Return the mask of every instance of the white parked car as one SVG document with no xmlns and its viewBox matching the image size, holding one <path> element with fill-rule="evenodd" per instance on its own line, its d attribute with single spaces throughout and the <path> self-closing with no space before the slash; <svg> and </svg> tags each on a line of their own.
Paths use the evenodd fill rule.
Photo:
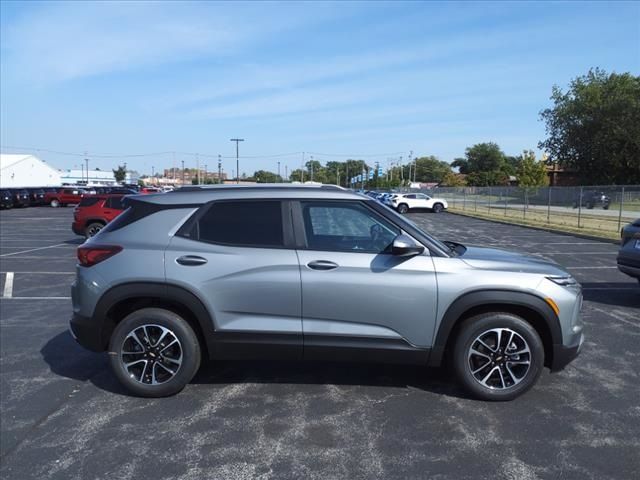
<svg viewBox="0 0 640 480">
<path fill-rule="evenodd" d="M 412 209 L 429 209 L 436 213 L 438 213 L 448 208 L 446 200 L 438 198 L 434 198 L 424 194 L 418 193 L 410 193 L 408 194 L 395 194 L 391 199 L 390 206 L 403 214 Z"/>
</svg>

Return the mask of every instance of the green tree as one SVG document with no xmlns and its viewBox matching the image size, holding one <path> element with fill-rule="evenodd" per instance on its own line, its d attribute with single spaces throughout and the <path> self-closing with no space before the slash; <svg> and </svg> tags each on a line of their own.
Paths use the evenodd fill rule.
<svg viewBox="0 0 640 480">
<path fill-rule="evenodd" d="M 466 185 L 465 179 L 451 171 L 445 174 L 441 182 L 440 181 L 440 186 L 447 187 L 461 187 Z"/>
<path fill-rule="evenodd" d="M 549 180 L 548 177 L 545 163 L 541 161 L 537 161 L 534 152 L 530 150 L 525 150 L 521 156 L 518 164 L 517 175 L 519 186 L 524 187 L 539 187 L 548 185 Z"/>
<path fill-rule="evenodd" d="M 469 173 L 476 172 L 494 172 L 501 171 L 504 165 L 505 160 L 505 156 L 497 144 L 491 142 L 486 143 L 480 143 L 466 149 L 465 155 L 467 160 Z"/>
<path fill-rule="evenodd" d="M 542 111 L 540 115 L 546 126 L 547 138 L 537 145 L 549 154 L 549 162 L 557 162 L 563 167 L 575 170 L 584 184 L 627 184 L 640 183 L 640 76 L 635 76 L 630 73 L 610 74 L 597 68 L 572 80 L 566 93 L 558 86 L 553 86 L 551 98 L 553 106 Z"/>
<path fill-rule="evenodd" d="M 451 165 L 448 163 L 440 160 L 434 156 L 428 156 L 426 157 L 417 158 L 415 162 L 416 173 L 415 177 L 417 182 L 441 182 L 446 175 L 451 172 Z M 412 180 L 414 176 L 412 171 Z"/>
<path fill-rule="evenodd" d="M 258 171 L 254 172 L 253 177 L 257 183 L 278 183 L 280 180 L 276 173 L 271 172 L 263 170 Z"/>
<path fill-rule="evenodd" d="M 112 169 L 115 180 L 117 183 L 121 183 L 125 181 L 126 177 L 126 172 L 127 174 L 126 167 L 123 165 L 118 165 L 118 169 Z"/>
<path fill-rule="evenodd" d="M 459 169 L 459 173 L 463 174 L 467 174 L 470 173 L 469 170 L 469 162 L 464 158 L 457 158 L 451 163 L 451 167 Z"/>
</svg>

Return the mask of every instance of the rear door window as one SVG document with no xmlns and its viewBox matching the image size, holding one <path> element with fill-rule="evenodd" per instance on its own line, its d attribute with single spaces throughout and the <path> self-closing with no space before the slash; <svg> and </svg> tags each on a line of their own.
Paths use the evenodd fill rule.
<svg viewBox="0 0 640 480">
<path fill-rule="evenodd" d="M 284 247 L 284 241 L 282 210 L 282 205 L 280 201 L 264 200 L 260 201 L 226 201 L 213 203 L 197 222 L 197 238 L 201 241 L 219 244 L 238 246 L 273 248 Z"/>
<path fill-rule="evenodd" d="M 105 203 L 105 208 L 110 208 L 114 209 L 123 210 L 124 208 L 122 202 L 123 196 L 118 196 L 120 197 L 108 197 Z"/>
</svg>

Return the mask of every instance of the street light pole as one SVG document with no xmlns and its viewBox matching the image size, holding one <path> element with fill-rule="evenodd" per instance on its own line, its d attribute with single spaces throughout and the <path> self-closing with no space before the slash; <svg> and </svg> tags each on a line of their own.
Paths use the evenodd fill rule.
<svg viewBox="0 0 640 480">
<path fill-rule="evenodd" d="M 239 142 L 241 142 L 245 140 L 243 139 L 236 138 L 234 139 L 230 139 L 230 141 L 236 142 L 236 183 L 239 183 Z"/>
<path fill-rule="evenodd" d="M 86 168 L 87 180 L 86 184 L 88 187 L 89 181 L 89 161 L 86 150 L 85 152 L 85 158 Z"/>
<path fill-rule="evenodd" d="M 280 161 L 277 162 L 278 168 L 278 183 L 281 183 L 282 181 L 280 174 Z"/>
<path fill-rule="evenodd" d="M 204 166 L 204 184 L 207 184 L 207 169 L 208 165 L 206 163 Z"/>
<path fill-rule="evenodd" d="M 224 183 L 222 181 L 222 172 L 221 167 L 222 165 L 221 156 L 219 153 L 218 158 L 218 183 L 220 184 Z"/>
<path fill-rule="evenodd" d="M 182 169 L 182 176 L 181 174 L 182 180 L 182 186 L 184 186 L 185 176 L 184 164 L 184 160 L 181 161 Z"/>
</svg>

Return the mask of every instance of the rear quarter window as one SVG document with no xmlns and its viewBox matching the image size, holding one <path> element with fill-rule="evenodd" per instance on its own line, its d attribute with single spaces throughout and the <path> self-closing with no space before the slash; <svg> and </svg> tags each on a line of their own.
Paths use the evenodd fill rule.
<svg viewBox="0 0 640 480">
<path fill-rule="evenodd" d="M 92 206 L 96 204 L 101 200 L 100 198 L 92 197 L 83 197 L 79 203 L 79 207 L 87 207 Z"/>
</svg>

